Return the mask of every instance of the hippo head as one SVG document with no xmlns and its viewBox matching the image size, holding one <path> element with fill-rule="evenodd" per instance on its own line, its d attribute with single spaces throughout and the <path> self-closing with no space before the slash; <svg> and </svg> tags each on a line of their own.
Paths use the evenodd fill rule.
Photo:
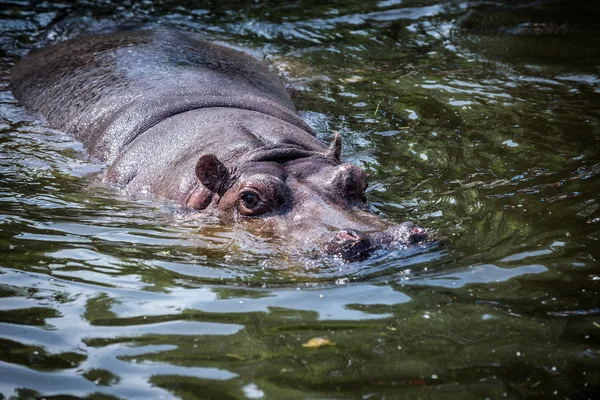
<svg viewBox="0 0 600 400">
<path fill-rule="evenodd" d="M 212 204 L 218 208 L 220 215 L 228 216 L 239 223 L 250 224 L 254 228 L 304 242 L 316 243 L 323 252 L 349 261 L 363 258 L 380 246 L 415 244 L 425 238 L 424 230 L 410 222 L 395 225 L 367 211 L 365 192 L 369 175 L 359 167 L 340 162 L 341 140 L 337 132 L 334 141 L 327 152 L 320 153 L 310 152 L 294 146 L 280 146 L 255 152 L 248 158 L 228 168 L 213 154 L 203 154 L 196 164 L 195 175 L 203 187 L 187 199 L 187 204 L 194 208 L 205 208 Z"/>
</svg>

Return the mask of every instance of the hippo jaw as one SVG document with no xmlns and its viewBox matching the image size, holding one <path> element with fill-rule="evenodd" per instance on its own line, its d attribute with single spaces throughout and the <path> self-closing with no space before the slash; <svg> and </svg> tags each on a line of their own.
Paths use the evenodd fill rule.
<svg viewBox="0 0 600 400">
<path fill-rule="evenodd" d="M 367 258 L 375 248 L 415 244 L 425 238 L 424 230 L 409 222 L 398 225 L 392 224 L 367 211 L 365 192 L 367 186 L 368 175 L 359 167 L 339 162 L 339 135 L 335 140 L 328 153 L 313 154 L 296 148 L 286 152 L 279 149 L 269 152 L 262 149 L 254 155 L 227 168 L 214 154 L 203 154 L 197 162 L 195 173 L 201 185 L 198 191 L 188 197 L 187 204 L 193 207 L 198 204 L 209 204 L 218 209 L 220 215 L 243 224 L 251 230 L 257 229 L 262 233 L 268 233 L 291 239 L 295 242 L 316 243 L 323 253 L 349 261 Z"/>
</svg>

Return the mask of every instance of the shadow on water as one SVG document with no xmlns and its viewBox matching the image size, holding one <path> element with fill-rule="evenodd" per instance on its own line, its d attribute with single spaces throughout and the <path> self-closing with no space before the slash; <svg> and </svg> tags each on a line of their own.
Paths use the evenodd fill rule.
<svg viewBox="0 0 600 400">
<path fill-rule="evenodd" d="M 600 310 L 598 306 L 600 218 L 600 148 L 599 5 L 592 1 L 502 1 L 498 2 L 389 0 L 374 2 L 182 2 L 47 2 L 7 1 L 0 11 L 0 398 L 38 398 L 56 396 L 84 398 L 345 398 L 593 398 L 599 390 Z M 92 32 L 139 25 L 177 27 L 268 60 L 285 82 L 301 114 L 323 140 L 330 141 L 336 129 L 344 137 L 344 158 L 365 168 L 372 176 L 368 192 L 371 210 L 395 221 L 413 220 L 433 231 L 438 241 L 415 247 L 379 251 L 367 260 L 350 263 L 299 250 L 284 239 L 257 236 L 208 216 L 196 216 L 162 200 L 127 194 L 93 182 L 103 166 L 88 159 L 81 144 L 50 128 L 15 101 L 8 88 L 9 73 L 17 58 L 34 48 Z"/>
</svg>

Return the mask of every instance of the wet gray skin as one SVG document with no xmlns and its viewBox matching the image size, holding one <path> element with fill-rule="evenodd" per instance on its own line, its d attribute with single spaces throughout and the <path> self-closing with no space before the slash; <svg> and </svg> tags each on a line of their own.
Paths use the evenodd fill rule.
<svg viewBox="0 0 600 400">
<path fill-rule="evenodd" d="M 377 247 L 413 244 L 424 238 L 424 230 L 408 222 L 397 226 L 366 211 L 365 194 L 368 176 L 361 168 L 340 161 L 341 141 L 338 134 L 330 147 L 321 142 L 298 115 L 288 94 L 278 78 L 262 63 L 243 53 L 191 37 L 174 30 L 140 30 L 83 37 L 33 52 L 21 60 L 13 70 L 11 88 L 16 98 L 25 105 L 41 113 L 53 127 L 70 133 L 84 144 L 90 156 L 109 165 L 101 179 L 134 193 L 147 192 L 173 200 L 197 210 L 216 212 L 225 219 L 237 222 L 256 232 L 280 235 L 300 243 L 317 243 L 324 252 L 350 260 L 364 257 Z"/>
</svg>

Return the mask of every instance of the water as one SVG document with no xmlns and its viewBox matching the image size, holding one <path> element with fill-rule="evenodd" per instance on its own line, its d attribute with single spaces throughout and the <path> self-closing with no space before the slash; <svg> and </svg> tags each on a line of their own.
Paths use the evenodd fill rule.
<svg viewBox="0 0 600 400">
<path fill-rule="evenodd" d="M 71 3 L 7 1 L 0 9 L 0 399 L 63 396 L 103 399 L 168 398 L 269 399 L 292 398 L 399 398 L 416 399 L 593 398 L 600 389 L 600 250 L 600 26 L 597 19 L 600 5 L 593 1 L 478 2 L 389 0 L 376 2 L 120 2 L 92 1 Z M 47 128 L 38 116 L 19 106 L 7 87 L 14 60 L 34 47 L 121 24 L 170 25 L 268 59 L 284 80 L 303 116 L 327 142 L 338 129 L 344 139 L 344 158 L 362 166 L 372 175 L 368 196 L 373 210 L 395 221 L 414 220 L 434 232 L 440 243 L 423 247 L 380 252 L 364 262 L 347 264 L 290 248 L 284 238 L 257 237 L 213 218 L 193 216 L 162 200 L 131 196 L 93 182 L 102 166 L 88 159 L 81 145 L 62 133 Z"/>
</svg>

